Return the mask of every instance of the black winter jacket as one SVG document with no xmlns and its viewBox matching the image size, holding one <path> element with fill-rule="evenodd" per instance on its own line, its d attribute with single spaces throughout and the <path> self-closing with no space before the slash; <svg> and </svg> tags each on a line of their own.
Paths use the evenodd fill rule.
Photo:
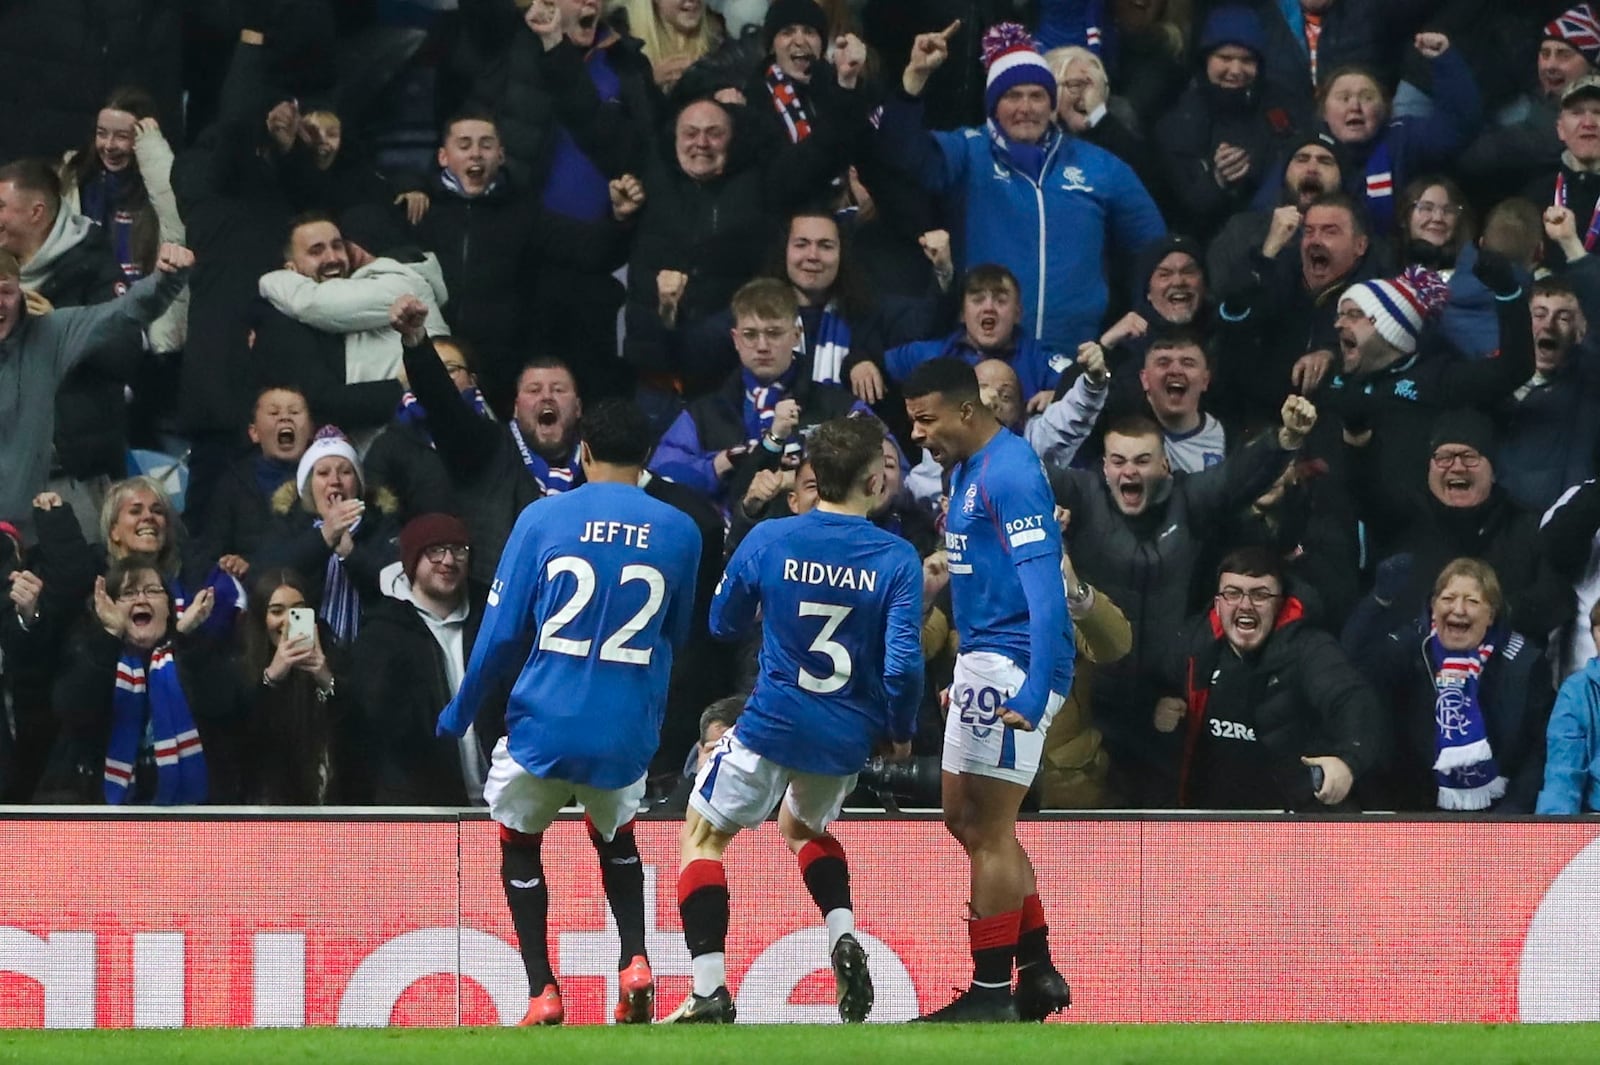
<svg viewBox="0 0 1600 1065">
<path fill-rule="evenodd" d="M 1304 97 L 1282 98 L 1262 81 L 1248 89 L 1225 90 L 1207 81 L 1203 72 L 1188 87 L 1175 106 L 1156 126 L 1154 141 L 1162 153 L 1167 185 L 1178 207 L 1185 231 L 1203 238 L 1215 232 L 1228 216 L 1248 208 L 1268 169 L 1303 122 L 1306 106 L 1297 102 Z M 1219 185 L 1215 176 L 1214 155 L 1221 142 L 1247 151 L 1252 171 L 1239 183 Z"/>
<path fill-rule="evenodd" d="M 335 424 L 346 433 L 380 428 L 388 423 L 397 410 L 404 391 L 398 380 L 390 379 L 346 384 L 345 335 L 325 332 L 289 318 L 262 299 L 255 302 L 255 336 L 250 355 L 254 368 L 253 388 L 288 387 L 304 395 L 318 424 Z"/>
<path fill-rule="evenodd" d="M 1368 676 L 1390 702 L 1394 757 L 1380 784 L 1388 806 L 1401 811 L 1437 810 L 1437 785 L 1433 770 L 1437 741 L 1436 709 L 1437 695 L 1424 645 L 1428 622 L 1421 616 L 1400 628 L 1386 632 L 1375 616 L 1363 610 L 1347 630 L 1343 643 L 1352 660 L 1361 662 Z M 1501 774 L 1508 778 L 1507 794 L 1487 811 L 1506 814 L 1532 814 L 1543 781 L 1546 750 L 1546 729 L 1554 697 L 1546 661 L 1520 633 L 1507 630 L 1485 666 L 1479 684 L 1478 700 L 1484 714 L 1487 736 Z"/>
<path fill-rule="evenodd" d="M 463 401 L 429 341 L 404 351 L 406 372 L 420 404 L 428 413 L 428 423 L 438 458 L 454 489 L 450 505 L 443 508 L 461 516 L 472 537 L 473 551 L 470 566 L 471 577 L 487 586 L 492 581 L 504 547 L 522 509 L 542 496 L 538 482 L 528 470 L 506 425 L 478 416 Z"/>
<path fill-rule="evenodd" d="M 1248 708 L 1229 707 L 1212 700 L 1211 680 L 1223 656 L 1234 655 L 1221 629 L 1215 609 L 1192 622 L 1179 652 L 1164 668 L 1164 682 L 1183 697 L 1188 707 L 1179 794 L 1182 805 L 1217 806 L 1218 799 L 1206 786 L 1212 775 L 1197 761 L 1205 743 L 1208 719 L 1252 722 L 1264 774 L 1277 785 L 1276 799 L 1285 809 L 1318 809 L 1303 757 L 1336 756 L 1345 762 L 1358 782 L 1383 763 L 1389 744 L 1386 715 L 1377 695 L 1330 635 L 1303 622 L 1299 600 L 1282 600 L 1275 627 L 1260 650 L 1244 658 L 1239 667 L 1247 672 Z"/>
<path fill-rule="evenodd" d="M 467 795 L 456 738 L 436 736 L 437 717 L 451 700 L 443 652 L 412 603 L 386 596 L 374 602 L 364 617 L 362 630 L 352 648 L 352 680 L 359 711 L 360 728 L 371 773 L 373 802 L 390 805 L 463 806 L 477 797 Z M 505 697 L 484 699 L 474 728 L 486 760 L 504 729 Z M 469 609 L 463 637 L 463 659 L 469 660 L 481 624 L 488 588 L 469 584 Z"/>
<path fill-rule="evenodd" d="M 53 691 L 53 702 L 61 729 L 39 789 L 42 802 L 104 803 L 105 757 L 112 721 L 118 661 L 125 648 L 121 640 L 107 633 L 93 615 L 80 620 L 71 639 Z M 203 638 L 178 637 L 172 643 L 181 686 L 205 752 L 210 804 L 240 801 L 238 723 L 232 698 L 234 687 L 229 658 Z M 143 791 L 142 775 L 155 769 L 153 763 L 136 767 L 132 792 Z"/>
<path fill-rule="evenodd" d="M 611 222 L 585 223 L 541 210 L 535 197 L 504 171 L 493 191 L 471 200 L 446 189 L 437 174 L 428 185 L 431 207 L 415 231 L 420 246 L 437 255 L 451 298 L 442 310 L 453 334 L 465 337 L 477 347 L 486 390 L 496 404 L 512 389 L 534 325 L 531 293 L 541 264 L 565 265 L 589 272 L 608 273 L 625 263 L 632 227 Z"/>
<path fill-rule="evenodd" d="M 265 115 L 271 106 L 265 86 L 265 49 L 237 44 L 223 91 L 219 121 L 176 159 L 171 178 L 196 263 L 190 275 L 189 331 L 182 363 L 179 393 L 181 420 L 189 430 L 234 433 L 248 420 L 258 362 L 247 344 L 257 306 L 259 277 L 282 266 L 289 221 L 298 208 L 285 191 L 282 157 L 264 145 Z"/>
<path fill-rule="evenodd" d="M 260 460 L 259 453 L 253 453 L 234 462 L 220 477 L 208 511 L 205 531 L 197 546 L 197 554 L 209 564 L 228 554 L 238 555 L 253 565 L 263 544 L 270 538 L 274 523 L 270 495 L 261 493 L 256 474 L 256 465 Z M 291 464 L 280 484 L 294 480 L 295 470 Z"/>
</svg>

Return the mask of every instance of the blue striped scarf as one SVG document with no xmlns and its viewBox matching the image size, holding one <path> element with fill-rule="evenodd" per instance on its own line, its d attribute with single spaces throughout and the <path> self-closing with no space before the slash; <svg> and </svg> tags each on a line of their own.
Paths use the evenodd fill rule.
<svg viewBox="0 0 1600 1065">
<path fill-rule="evenodd" d="M 820 383 L 843 383 L 842 376 L 843 364 L 849 356 L 852 334 L 849 324 L 837 314 L 835 305 L 831 300 L 824 309 L 819 321 L 812 351 L 813 367 L 812 379 Z"/>
<path fill-rule="evenodd" d="M 412 391 L 407 391 L 403 394 L 394 419 L 400 424 L 415 429 L 428 443 L 431 448 L 435 446 L 428 423 L 428 413 Z M 481 417 L 493 418 L 480 389 L 473 386 L 460 391 L 461 400 Z"/>
<path fill-rule="evenodd" d="M 360 619 L 360 604 L 358 595 L 346 571 L 343 560 L 336 551 L 330 551 L 325 569 L 323 593 L 317 614 L 328 624 L 337 645 L 348 646 L 358 634 Z M 353 538 L 361 523 L 359 518 L 349 531 Z M 324 523 L 319 517 L 314 523 L 314 528 L 321 530 Z"/>
<path fill-rule="evenodd" d="M 164 644 L 153 651 L 147 670 L 139 651 L 127 648 L 117 663 L 111 726 L 104 768 L 104 793 L 107 804 L 120 805 L 127 803 L 142 740 L 148 734 L 153 744 L 158 779 L 154 805 L 166 806 L 204 803 L 208 794 L 208 778 L 203 748 L 182 688 L 170 645 Z"/>
<path fill-rule="evenodd" d="M 1378 233 L 1388 232 L 1395 223 L 1395 195 L 1398 181 L 1388 129 L 1380 134 L 1364 169 L 1364 182 L 1362 190 L 1371 219 Z"/>
<path fill-rule="evenodd" d="M 1474 652 L 1463 653 L 1447 651 L 1440 643 L 1434 627 L 1424 643 L 1435 686 L 1436 760 L 1433 766 L 1438 790 L 1438 807 L 1448 810 L 1485 810 L 1506 793 L 1508 781 L 1501 773 L 1488 739 L 1484 713 L 1479 701 L 1482 670 L 1495 652 L 1498 634 L 1492 629 Z"/>
<path fill-rule="evenodd" d="M 795 374 L 795 368 L 791 365 L 790 369 L 773 382 L 765 384 L 759 382 L 749 370 L 741 368 L 741 379 L 744 393 L 743 418 L 747 440 L 753 442 L 758 440 L 773 424 L 776 405 L 788 396 Z"/>
<path fill-rule="evenodd" d="M 513 418 L 510 422 L 509 428 L 524 465 L 539 486 L 543 494 L 557 494 L 582 485 L 585 481 L 576 448 L 566 466 L 554 466 L 529 447 L 517 421 Z"/>
</svg>

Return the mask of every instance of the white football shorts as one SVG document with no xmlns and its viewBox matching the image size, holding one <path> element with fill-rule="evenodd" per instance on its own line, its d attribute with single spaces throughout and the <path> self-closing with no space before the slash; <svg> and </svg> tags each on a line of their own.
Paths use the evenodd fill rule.
<svg viewBox="0 0 1600 1065">
<path fill-rule="evenodd" d="M 646 790 L 645 774 L 625 788 L 608 790 L 556 779 L 541 778 L 530 773 L 510 756 L 506 737 L 501 737 L 495 746 L 484 790 L 484 796 L 493 820 L 517 832 L 536 835 L 548 828 L 561 808 L 575 797 L 596 829 L 608 842 L 613 839 L 617 829 L 635 817 Z"/>
<path fill-rule="evenodd" d="M 736 726 L 725 732 L 697 774 L 689 804 L 718 831 L 731 836 L 740 829 L 760 826 L 783 799 L 793 818 L 819 834 L 839 815 L 844 799 L 855 789 L 857 774 L 840 776 L 808 773 L 791 769 L 761 756 L 738 741 Z"/>
<path fill-rule="evenodd" d="M 1026 673 L 1007 656 L 994 652 L 971 652 L 957 655 L 945 727 L 941 767 L 946 772 L 987 776 L 1027 786 L 1031 784 L 1041 761 L 1045 732 L 1065 700 L 1060 693 L 1050 692 L 1044 715 L 1033 731 L 1023 731 L 1003 725 L 998 712 L 1025 682 Z"/>
</svg>

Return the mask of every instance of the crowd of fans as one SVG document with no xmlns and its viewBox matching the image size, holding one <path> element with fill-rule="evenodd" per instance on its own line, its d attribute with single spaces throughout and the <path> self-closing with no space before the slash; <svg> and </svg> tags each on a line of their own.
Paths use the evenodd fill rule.
<svg viewBox="0 0 1600 1065">
<path fill-rule="evenodd" d="M 923 555 L 927 699 L 917 753 L 936 754 L 953 646 L 942 531 L 947 474 L 913 443 L 898 384 L 926 359 L 955 354 L 976 366 L 986 405 L 1038 452 L 1057 494 L 1078 655 L 1073 691 L 1051 728 L 1035 792 L 1042 808 L 1166 807 L 1575 813 L 1600 807 L 1600 329 L 1600 15 L 1591 3 L 1485 0 L 464 0 L 455 4 L 126 1 L 1 7 L 0 401 L 1 799 L 10 802 L 477 803 L 500 721 L 479 719 L 461 740 L 435 737 L 435 718 L 460 684 L 506 538 L 523 508 L 584 484 L 576 438 L 584 402 L 631 396 L 661 433 L 644 487 L 694 519 L 703 538 L 694 639 L 677 661 L 653 793 L 666 798 L 751 685 L 754 649 L 715 645 L 704 618 L 724 560 L 751 527 L 816 505 L 804 448 L 810 428 L 836 416 L 878 417 L 891 429 L 876 520 Z M 913 791 L 934 777 L 912 769 L 876 785 Z"/>
</svg>

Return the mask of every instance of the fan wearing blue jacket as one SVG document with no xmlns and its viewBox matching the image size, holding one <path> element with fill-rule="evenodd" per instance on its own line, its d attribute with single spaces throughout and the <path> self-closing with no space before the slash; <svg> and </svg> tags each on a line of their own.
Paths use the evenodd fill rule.
<svg viewBox="0 0 1600 1065">
<path fill-rule="evenodd" d="M 1108 250 L 1128 258 L 1167 232 L 1159 210 L 1132 170 L 1109 152 L 1069 135 L 1055 121 L 1057 81 L 1024 29 L 1011 22 L 992 27 L 985 36 L 984 52 L 988 70 L 985 103 L 990 119 L 981 127 L 948 132 L 924 132 L 919 97 L 933 72 L 945 62 L 957 22 L 941 32 L 917 36 L 901 82 L 904 92 L 886 103 L 881 129 L 892 141 L 893 156 L 931 192 L 959 193 L 964 205 L 964 252 L 958 265 L 992 262 L 1008 266 L 1021 284 L 1024 332 L 1056 351 L 1075 351 L 1081 342 L 1097 338 L 1109 295 L 1103 263 Z"/>
<path fill-rule="evenodd" d="M 1063 370 L 1072 364 L 1072 357 L 1051 351 L 1043 344 L 1024 335 L 1020 327 L 1020 285 L 1009 269 L 996 264 L 981 264 L 968 271 L 963 287 L 961 329 L 944 338 L 914 341 L 891 349 L 883 355 L 889 379 L 898 383 L 925 361 L 942 356 L 958 356 L 972 366 L 991 358 L 1006 362 L 1017 373 L 1030 414 L 1040 413 L 1054 398 Z"/>
</svg>

